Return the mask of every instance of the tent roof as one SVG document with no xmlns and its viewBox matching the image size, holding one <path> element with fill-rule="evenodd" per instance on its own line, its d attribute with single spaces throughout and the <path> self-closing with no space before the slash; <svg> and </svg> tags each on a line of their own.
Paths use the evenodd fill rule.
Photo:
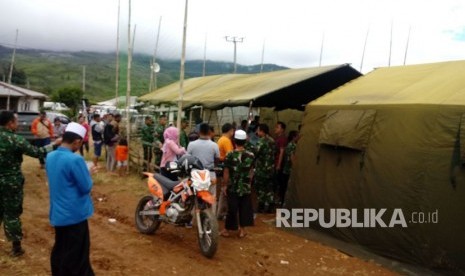
<svg viewBox="0 0 465 276">
<path fill-rule="evenodd" d="M 330 105 L 360 105 L 423 104 L 465 105 L 465 61 L 450 61 L 446 62 L 392 67 L 379 68 L 366 75 L 336 89 L 313 102 L 309 103 L 309 106 Z"/>
<path fill-rule="evenodd" d="M 298 69 L 289 69 L 257 74 L 235 74 L 217 75 L 193 78 L 184 81 L 184 89 L 183 102 L 185 107 L 196 105 L 201 105 L 205 107 L 214 109 L 229 106 L 248 105 L 250 101 L 254 100 L 254 106 L 260 106 L 275 107 L 279 109 L 291 108 L 302 109 L 305 104 L 344 83 L 362 75 L 347 64 L 340 65 Z M 140 97 L 139 100 L 156 103 L 175 102 L 179 99 L 179 81 Z"/>
</svg>

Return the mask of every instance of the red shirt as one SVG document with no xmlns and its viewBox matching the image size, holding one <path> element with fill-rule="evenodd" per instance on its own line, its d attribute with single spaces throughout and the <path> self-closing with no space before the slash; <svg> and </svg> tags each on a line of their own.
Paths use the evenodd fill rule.
<svg viewBox="0 0 465 276">
<path fill-rule="evenodd" d="M 285 149 L 285 148 L 287 144 L 287 138 L 283 133 L 283 135 L 276 137 L 275 142 L 276 147 L 275 164 L 275 168 L 278 164 L 280 151 L 280 149 Z M 284 159 L 284 154 L 283 157 Z M 281 165 L 283 165 L 282 163 Z"/>
<path fill-rule="evenodd" d="M 118 145 L 117 144 L 115 151 L 115 155 L 116 161 L 126 161 L 128 158 L 128 146 Z"/>
</svg>

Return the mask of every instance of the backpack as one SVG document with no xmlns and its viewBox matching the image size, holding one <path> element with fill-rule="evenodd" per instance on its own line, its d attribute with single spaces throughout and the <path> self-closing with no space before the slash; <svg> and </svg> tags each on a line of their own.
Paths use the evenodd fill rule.
<svg viewBox="0 0 465 276">
<path fill-rule="evenodd" d="M 103 137 L 103 142 L 106 144 L 111 146 L 114 143 L 113 138 L 114 138 L 116 134 L 113 131 L 113 126 L 110 124 L 106 124 L 104 128 Z"/>
<path fill-rule="evenodd" d="M 96 131 L 95 128 L 97 125 L 98 124 L 93 124 L 91 128 L 92 139 L 95 141 L 102 141 L 102 133 Z"/>
</svg>

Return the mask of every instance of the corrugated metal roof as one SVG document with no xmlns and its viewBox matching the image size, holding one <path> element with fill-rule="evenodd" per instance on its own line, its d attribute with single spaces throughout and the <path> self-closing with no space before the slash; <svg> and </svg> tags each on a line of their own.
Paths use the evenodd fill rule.
<svg viewBox="0 0 465 276">
<path fill-rule="evenodd" d="M 34 98 L 47 98 L 47 95 L 31 90 L 20 87 L 13 85 L 8 84 L 4 82 L 0 82 L 0 95 L 8 95 L 18 97 L 28 96 Z"/>
<path fill-rule="evenodd" d="M 349 64 L 299 69 L 291 69 L 255 74 L 237 74 L 217 75 L 202 77 L 188 79 L 184 81 L 184 91 L 183 102 L 185 107 L 198 104 L 208 108 L 217 108 L 223 106 L 229 106 L 246 105 L 252 100 L 256 100 L 262 97 L 281 90 L 301 82 L 332 71 L 341 68 L 350 68 Z M 139 100 L 152 102 L 157 104 L 167 102 L 176 102 L 179 98 L 180 84 L 177 82 L 140 97 Z M 345 82 L 362 75 L 351 67 L 350 70 L 355 72 L 355 77 L 352 76 Z M 299 91 L 299 93 L 312 92 L 310 87 L 305 91 Z M 280 101 L 293 100 L 292 99 L 280 99 Z M 300 104 L 308 103 L 306 102 Z"/>
<path fill-rule="evenodd" d="M 465 105 L 465 61 L 451 61 L 447 62 L 379 68 L 366 75 L 355 80 L 334 90 L 308 105 L 314 106 L 321 105 L 342 105 L 355 104 L 359 105 L 382 104 L 435 104 L 458 105 Z"/>
</svg>

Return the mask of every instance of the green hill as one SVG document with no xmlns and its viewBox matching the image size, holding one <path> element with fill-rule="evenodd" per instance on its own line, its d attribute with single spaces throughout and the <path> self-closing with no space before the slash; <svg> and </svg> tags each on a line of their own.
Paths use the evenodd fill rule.
<svg viewBox="0 0 465 276">
<path fill-rule="evenodd" d="M 85 96 L 93 102 L 109 99 L 115 97 L 116 53 L 78 52 L 60 52 L 44 50 L 26 49 L 17 49 L 15 60 L 15 69 L 25 73 L 29 88 L 50 95 L 59 89 L 65 87 L 82 87 L 83 66 L 85 66 L 86 78 Z M 134 54 L 131 71 L 131 94 L 137 96 L 149 93 L 150 77 L 150 64 L 151 56 L 142 54 Z M 162 87 L 179 80 L 180 60 L 168 60 L 158 59 L 161 69 L 157 78 L 158 87 Z M 231 73 L 233 69 L 233 63 L 207 60 L 206 65 L 206 75 L 211 75 Z M 6 80 L 8 75 L 8 69 L 14 49 L 0 46 L 0 80 Z M 197 77 L 202 76 L 203 60 L 185 61 L 185 78 Z M 127 55 L 120 55 L 120 72 L 119 95 L 126 95 Z M 258 73 L 261 65 L 247 66 L 237 65 L 237 73 Z M 285 69 L 286 67 L 265 63 L 263 72 Z"/>
</svg>

